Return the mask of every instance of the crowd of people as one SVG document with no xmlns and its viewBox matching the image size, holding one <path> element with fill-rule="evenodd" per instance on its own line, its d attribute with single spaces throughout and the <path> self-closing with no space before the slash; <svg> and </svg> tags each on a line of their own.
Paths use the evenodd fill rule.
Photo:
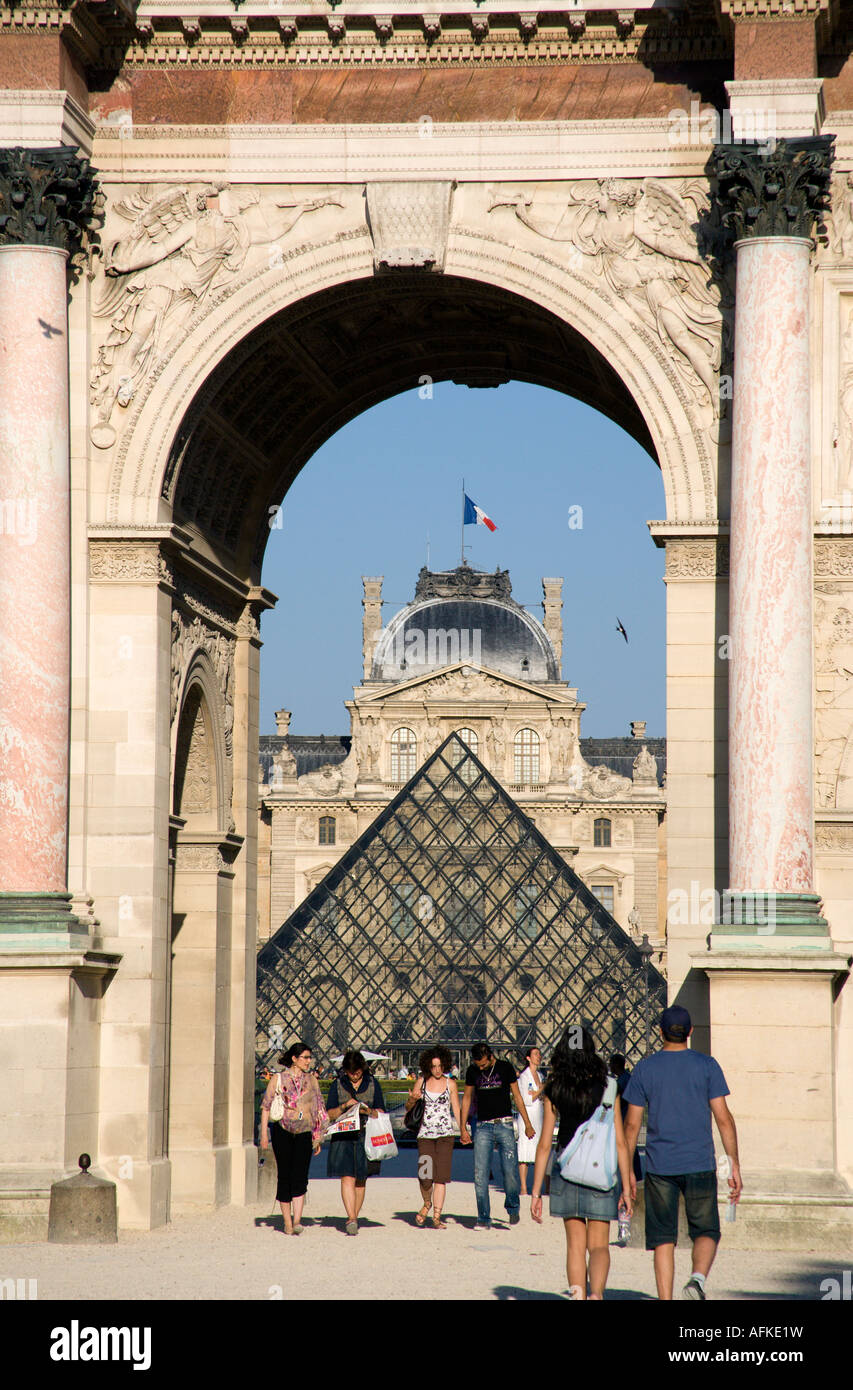
<svg viewBox="0 0 853 1390">
<path fill-rule="evenodd" d="M 672 1299 L 680 1197 L 684 1202 L 692 1251 L 692 1272 L 681 1296 L 704 1301 L 705 1285 L 721 1236 L 718 1208 L 718 1174 L 728 1179 L 730 1220 L 742 1191 L 735 1125 L 725 1099 L 729 1092 L 717 1061 L 689 1047 L 692 1024 L 688 1012 L 676 1004 L 660 1017 L 661 1048 L 628 1071 L 624 1056 L 599 1057 L 590 1031 L 579 1025 L 566 1028 L 544 1072 L 540 1048 L 529 1046 L 521 1072 L 484 1042 L 473 1045 L 461 1097 L 451 1052 L 440 1044 L 422 1051 L 406 1103 L 407 1127 L 417 1135 L 420 1205 L 413 1222 L 441 1231 L 456 1136 L 463 1146 L 472 1145 L 478 1230 L 492 1229 L 490 1186 L 493 1162 L 500 1171 L 509 1226 L 520 1223 L 522 1198 L 529 1195 L 531 1220 L 542 1223 L 544 1194 L 549 1193 L 550 1215 L 564 1222 L 569 1295 L 575 1300 L 602 1300 L 610 1267 L 610 1223 L 618 1219 L 625 1234 L 643 1181 L 646 1249 L 652 1251 L 659 1298 Z M 297 1042 L 280 1056 L 281 1071 L 271 1075 L 262 1101 L 259 1143 L 263 1152 L 272 1145 L 278 1172 L 277 1194 L 286 1233 L 300 1235 L 310 1161 L 328 1134 L 327 1176 L 340 1178 L 346 1234 L 356 1236 L 368 1178 L 380 1168 L 366 1150 L 362 1125 L 387 1111 L 382 1089 L 361 1051 L 347 1051 L 324 1100 L 313 1072 L 313 1055 L 307 1043 Z M 714 1152 L 712 1118 L 716 1123 L 725 1154 L 717 1163 Z M 646 1114 L 645 1158 L 641 1164 L 637 1140 Z"/>
</svg>

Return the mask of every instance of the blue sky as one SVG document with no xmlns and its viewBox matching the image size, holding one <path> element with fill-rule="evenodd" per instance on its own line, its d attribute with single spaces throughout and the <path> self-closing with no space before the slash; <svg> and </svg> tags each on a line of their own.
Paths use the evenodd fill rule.
<svg viewBox="0 0 853 1390">
<path fill-rule="evenodd" d="M 565 576 L 563 674 L 588 706 L 581 725 L 584 736 L 627 735 L 631 719 L 647 719 L 649 736 L 665 734 L 665 633 L 664 552 L 654 547 L 645 522 L 665 516 L 663 485 L 658 466 L 625 432 L 589 406 L 547 389 L 514 382 L 489 391 L 439 384 L 431 400 L 421 400 L 416 390 L 403 393 L 362 414 L 330 439 L 305 466 L 284 501 L 281 528 L 272 530 L 266 552 L 262 582 L 279 596 L 279 605 L 262 620 L 261 733 L 275 732 L 274 710 L 293 710 L 292 733 L 347 733 L 350 725 L 342 702 L 361 679 L 361 575 L 385 575 L 383 622 L 412 598 L 418 569 L 426 562 L 429 535 L 431 569 L 448 569 L 460 563 L 461 477 L 469 495 L 499 526 L 495 534 L 478 525 L 465 527 L 466 558 L 477 569 L 509 568 L 514 598 L 541 619 L 541 576 Z M 616 630 L 617 614 L 629 634 L 628 645 Z"/>
</svg>

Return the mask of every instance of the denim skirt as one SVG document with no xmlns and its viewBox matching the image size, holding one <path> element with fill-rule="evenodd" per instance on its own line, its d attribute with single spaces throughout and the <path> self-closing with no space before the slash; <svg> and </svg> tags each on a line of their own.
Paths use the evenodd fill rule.
<svg viewBox="0 0 853 1390">
<path fill-rule="evenodd" d="M 608 1191 L 603 1191 L 565 1180 L 561 1175 L 556 1150 L 551 1164 L 550 1191 L 550 1213 L 552 1217 L 606 1221 L 617 1220 L 618 1212 L 619 1181 Z"/>
</svg>

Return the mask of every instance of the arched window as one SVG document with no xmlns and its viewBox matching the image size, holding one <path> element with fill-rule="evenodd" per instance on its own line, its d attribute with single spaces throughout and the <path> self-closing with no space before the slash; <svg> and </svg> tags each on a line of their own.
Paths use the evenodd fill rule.
<svg viewBox="0 0 853 1390">
<path fill-rule="evenodd" d="M 336 821 L 334 816 L 321 816 L 319 819 L 319 841 L 320 845 L 334 845 L 336 841 Z"/>
<path fill-rule="evenodd" d="M 515 895 L 515 921 L 516 929 L 520 935 L 529 939 L 533 939 L 537 936 L 539 929 L 535 905 L 540 895 L 540 888 L 535 884 L 521 884 Z"/>
<path fill-rule="evenodd" d="M 458 737 L 474 755 L 478 756 L 479 741 L 477 732 L 467 727 L 456 731 Z M 460 775 L 463 781 L 468 784 L 472 783 L 477 777 L 477 770 L 467 758 L 462 764 L 460 771 Z"/>
<path fill-rule="evenodd" d="M 539 782 L 540 772 L 540 740 L 538 735 L 533 729 L 525 728 L 516 733 L 514 741 L 514 781 L 519 784 L 530 784 Z"/>
<path fill-rule="evenodd" d="M 611 834 L 612 824 L 610 819 L 601 817 L 594 820 L 594 847 L 611 847 Z"/>
<path fill-rule="evenodd" d="M 402 728 L 394 731 L 391 736 L 391 760 L 390 773 L 391 781 L 396 782 L 408 781 L 416 772 L 417 743 L 413 730 L 406 728 Z"/>
<path fill-rule="evenodd" d="M 400 883 L 391 886 L 392 909 L 391 914 L 391 930 L 399 937 L 405 937 L 411 934 L 417 925 L 417 920 L 415 914 L 419 892 L 417 885 L 413 883 Z"/>
</svg>

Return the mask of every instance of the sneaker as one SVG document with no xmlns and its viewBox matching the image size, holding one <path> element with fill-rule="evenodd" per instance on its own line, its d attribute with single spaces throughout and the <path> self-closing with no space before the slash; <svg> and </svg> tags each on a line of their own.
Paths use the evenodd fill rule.
<svg viewBox="0 0 853 1390">
<path fill-rule="evenodd" d="M 519 1224 L 520 1220 L 520 1212 L 514 1212 L 509 1214 L 509 1225 L 513 1226 Z"/>
<path fill-rule="evenodd" d="M 682 1298 L 686 1300 L 699 1301 L 706 1301 L 706 1295 L 702 1284 L 694 1278 L 692 1276 L 682 1289 Z"/>
<path fill-rule="evenodd" d="M 487 1231 L 492 1229 L 491 1222 L 489 1221 L 478 1221 L 475 1224 L 473 1229 L 476 1231 Z"/>
<path fill-rule="evenodd" d="M 356 1236 L 358 1233 L 358 1221 L 356 1220 L 346 1221 L 346 1234 L 349 1236 Z"/>
</svg>

